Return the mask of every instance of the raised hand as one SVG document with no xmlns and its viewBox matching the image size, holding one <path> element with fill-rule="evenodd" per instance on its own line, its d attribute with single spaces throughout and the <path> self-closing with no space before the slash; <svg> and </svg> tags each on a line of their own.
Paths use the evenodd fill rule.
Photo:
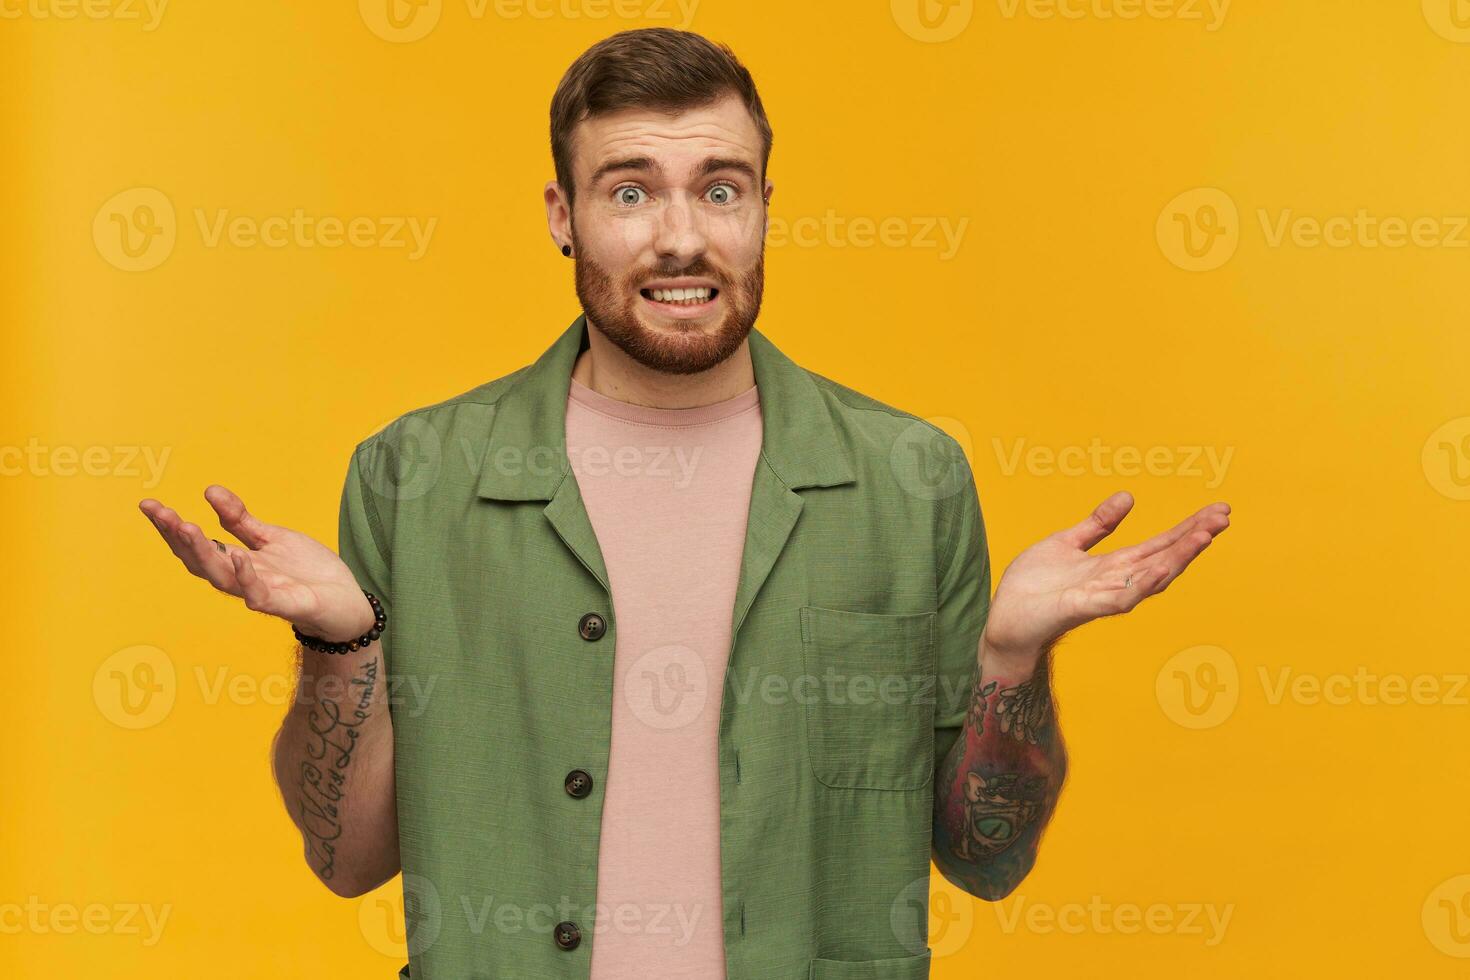
<svg viewBox="0 0 1470 980">
<path fill-rule="evenodd" d="M 222 527 L 244 544 L 244 548 L 205 537 L 199 525 L 184 521 L 175 511 L 152 498 L 144 498 L 138 505 L 186 568 L 221 591 L 242 599 L 248 608 L 287 620 L 305 633 L 332 642 L 344 642 L 369 632 L 375 621 L 373 610 L 347 565 L 333 550 L 297 531 L 263 522 L 249 513 L 240 497 L 221 485 L 209 485 L 203 495 L 216 512 Z"/>
<path fill-rule="evenodd" d="M 1114 531 L 1134 505 L 1133 496 L 1121 490 L 1105 500 L 1082 523 L 1054 533 L 1022 552 L 1006 569 L 995 591 L 984 633 L 985 644 L 993 654 L 1003 657 L 1032 658 L 1067 632 L 1095 619 L 1127 612 L 1148 597 L 1164 591 L 1229 523 L 1230 506 L 1223 502 L 1212 503 L 1170 529 L 1143 542 L 1096 556 L 1088 551 Z"/>
</svg>

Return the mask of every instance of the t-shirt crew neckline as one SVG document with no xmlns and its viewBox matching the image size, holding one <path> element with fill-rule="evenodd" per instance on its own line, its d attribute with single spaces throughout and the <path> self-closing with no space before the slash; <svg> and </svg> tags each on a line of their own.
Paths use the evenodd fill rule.
<svg viewBox="0 0 1470 980">
<path fill-rule="evenodd" d="M 572 400 L 595 412 L 631 423 L 664 427 L 683 427 L 709 424 L 729 418 L 749 410 L 759 404 L 758 386 L 754 385 L 742 392 L 724 400 L 704 405 L 684 408 L 665 408 L 628 403 L 602 394 L 571 377 L 569 395 Z"/>
</svg>

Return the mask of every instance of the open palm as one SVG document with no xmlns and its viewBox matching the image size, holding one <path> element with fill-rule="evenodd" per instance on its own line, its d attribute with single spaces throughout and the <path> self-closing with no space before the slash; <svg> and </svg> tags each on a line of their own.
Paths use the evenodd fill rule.
<svg viewBox="0 0 1470 980">
<path fill-rule="evenodd" d="M 1148 597 L 1163 591 L 1229 524 L 1230 506 L 1223 502 L 1212 503 L 1170 529 L 1143 542 L 1104 554 L 1089 554 L 1089 550 L 1115 530 L 1134 505 L 1133 496 L 1121 490 L 1105 500 L 1081 523 L 1050 535 L 1023 551 L 1005 570 L 993 597 L 984 633 L 987 646 L 996 653 L 1023 655 L 1047 648 L 1067 632 L 1097 618 L 1126 612 Z"/>
<path fill-rule="evenodd" d="M 174 510 L 149 497 L 139 502 L 140 508 L 191 573 L 210 582 L 216 589 L 243 599 L 247 607 L 291 622 L 308 634 L 335 641 L 364 634 L 374 623 L 373 611 L 349 568 L 333 550 L 300 532 L 263 522 L 249 513 L 240 497 L 220 485 L 209 485 L 203 494 L 218 515 L 222 527 L 244 543 L 244 547 L 210 540 L 198 525 L 184 521 Z"/>
</svg>

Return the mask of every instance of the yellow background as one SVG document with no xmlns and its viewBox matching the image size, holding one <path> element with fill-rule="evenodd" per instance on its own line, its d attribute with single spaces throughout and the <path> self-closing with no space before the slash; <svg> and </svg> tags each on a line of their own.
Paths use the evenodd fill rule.
<svg viewBox="0 0 1470 980">
<path fill-rule="evenodd" d="M 970 446 L 997 576 L 1016 552 L 1125 487 L 1138 499 L 1117 543 L 1134 543 L 1217 498 L 1233 505 L 1233 526 L 1166 594 L 1064 641 L 1055 672 L 1072 773 L 1034 874 L 997 906 L 936 886 L 933 976 L 1457 976 L 1470 972 L 1467 735 L 1464 548 L 1470 523 L 1470 348 L 1466 214 L 1470 211 L 1470 8 L 1461 0 L 1236 2 L 1220 23 L 1202 1 L 1073 0 L 1066 10 L 991 0 L 918 10 L 915 0 L 804 4 L 701 0 L 687 26 L 730 44 L 755 73 L 776 131 L 774 219 L 762 329 L 800 364 L 942 424 Z M 352 444 L 402 412 L 446 398 L 530 362 L 577 313 L 570 270 L 544 232 L 548 100 L 565 65 L 605 33 L 644 24 L 683 25 L 674 0 L 541 0 L 541 7 L 448 0 L 397 13 L 434 19 L 418 41 L 396 40 L 374 3 L 171 3 L 156 24 L 135 0 L 81 10 L 45 0 L 3 0 L 0 39 L 4 357 L 0 357 L 5 701 L 0 854 L 0 961 L 13 976 L 392 976 L 404 960 L 386 923 L 402 901 L 398 880 L 359 902 L 336 899 L 311 876 L 271 780 L 267 747 L 283 712 L 290 632 L 188 577 L 135 506 L 151 495 L 214 527 L 202 488 L 223 482 L 262 517 L 335 542 L 338 495 Z M 427 249 L 209 244 L 198 221 L 293 214 L 437 220 Z M 127 272 L 106 234 L 136 188 L 156 188 L 175 210 L 173 248 L 151 269 Z M 1337 248 L 1274 234 L 1283 214 L 1322 220 L 1359 214 L 1427 224 L 1449 243 L 1373 248 L 1361 233 Z M 134 730 L 118 723 L 112 680 L 173 666 L 166 715 Z M 1215 268 L 1187 272 L 1176 232 L 1193 220 L 1222 230 Z M 1377 703 L 1387 676 L 1434 678 L 1439 694 L 1400 705 Z M 1277 690 L 1285 670 L 1349 693 L 1335 704 Z M 121 921 L 128 904 L 169 914 L 159 939 Z M 1129 906 L 1170 910 L 1175 925 L 1126 933 Z M 1026 450 L 1074 453 L 1097 442 L 1110 451 L 1060 471 Z M 1182 921 L 1191 905 L 1231 911 L 1223 936 Z M 27 902 L 78 915 L 18 929 Z M 1120 476 L 1114 466 L 1157 447 L 1155 472 Z M 1189 452 L 1231 453 L 1218 485 Z M 944 224 L 964 231 L 952 255 L 934 244 Z M 156 486 L 149 478 L 142 451 L 168 455 Z"/>
</svg>

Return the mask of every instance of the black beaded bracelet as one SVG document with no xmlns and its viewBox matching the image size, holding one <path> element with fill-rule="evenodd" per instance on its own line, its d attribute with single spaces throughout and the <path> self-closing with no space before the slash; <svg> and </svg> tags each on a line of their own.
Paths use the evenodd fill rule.
<svg viewBox="0 0 1470 980">
<path fill-rule="evenodd" d="M 357 638 L 344 642 L 331 642 L 302 633 L 293 623 L 292 628 L 296 639 L 305 647 L 319 652 L 331 654 L 346 654 L 364 648 L 381 636 L 386 624 L 386 617 L 380 602 L 371 592 L 363 591 L 375 614 L 375 624 L 368 632 Z"/>
</svg>

